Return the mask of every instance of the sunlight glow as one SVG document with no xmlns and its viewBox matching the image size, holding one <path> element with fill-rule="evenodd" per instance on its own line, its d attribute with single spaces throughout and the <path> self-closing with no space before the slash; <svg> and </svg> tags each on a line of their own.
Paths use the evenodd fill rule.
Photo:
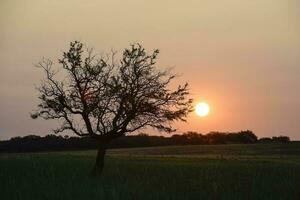
<svg viewBox="0 0 300 200">
<path fill-rule="evenodd" d="M 203 117 L 208 115 L 210 110 L 210 108 L 208 104 L 204 102 L 201 102 L 197 104 L 195 108 L 195 111 L 198 116 Z"/>
</svg>

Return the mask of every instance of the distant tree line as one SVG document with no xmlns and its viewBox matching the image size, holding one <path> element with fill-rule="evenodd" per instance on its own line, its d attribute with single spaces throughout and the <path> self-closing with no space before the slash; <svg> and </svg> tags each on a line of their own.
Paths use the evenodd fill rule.
<svg viewBox="0 0 300 200">
<path fill-rule="evenodd" d="M 142 147 L 158 146 L 177 145 L 200 145 L 223 144 L 243 144 L 266 143 L 286 143 L 290 142 L 290 138 L 286 136 L 282 136 L 267 138 L 266 137 L 258 139 L 256 135 L 251 131 L 248 130 L 244 131 L 227 133 L 221 132 L 212 132 L 205 134 L 190 131 L 183 134 L 175 134 L 170 137 L 158 136 L 150 136 L 146 134 L 141 134 L 133 136 L 123 136 L 113 141 L 109 144 L 109 148 L 119 148 Z M 35 135 L 30 135 L 22 137 L 15 137 L 5 141 L 0 141 L 0 152 L 31 152 L 46 151 L 69 150 L 82 150 L 97 149 L 97 142 L 87 137 L 79 138 L 81 137 L 71 137 L 51 134 L 43 137 Z"/>
</svg>

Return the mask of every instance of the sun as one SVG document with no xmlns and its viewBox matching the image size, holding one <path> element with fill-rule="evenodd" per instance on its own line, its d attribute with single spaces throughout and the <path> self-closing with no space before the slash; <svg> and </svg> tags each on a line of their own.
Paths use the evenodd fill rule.
<svg viewBox="0 0 300 200">
<path fill-rule="evenodd" d="M 209 105 L 205 102 L 201 102 L 197 104 L 195 108 L 195 111 L 198 116 L 203 117 L 207 116 L 209 113 L 210 109 Z"/>
</svg>

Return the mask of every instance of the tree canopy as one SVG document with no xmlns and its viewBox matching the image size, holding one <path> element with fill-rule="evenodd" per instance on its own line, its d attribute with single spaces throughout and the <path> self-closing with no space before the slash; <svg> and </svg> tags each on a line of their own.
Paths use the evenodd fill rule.
<svg viewBox="0 0 300 200">
<path fill-rule="evenodd" d="M 58 80 L 56 75 L 60 71 L 54 70 L 52 61 L 48 60 L 41 61 L 37 66 L 44 70 L 46 77 L 42 82 L 38 90 L 40 94 L 39 98 L 41 102 L 38 106 L 38 110 L 32 114 L 33 118 L 41 117 L 45 119 L 58 119 L 62 122 L 60 127 L 54 131 L 57 133 L 66 130 L 71 130 L 79 136 L 89 136 L 96 139 L 117 137 L 137 130 L 148 126 L 160 130 L 168 132 L 174 131 L 170 122 L 177 120 L 184 120 L 188 113 L 192 111 L 191 103 L 193 99 L 187 99 L 188 91 L 188 84 L 180 85 L 174 90 L 168 89 L 169 83 L 176 77 L 167 70 L 159 70 L 156 66 L 156 61 L 159 51 L 155 50 L 150 54 L 139 44 L 135 44 L 124 50 L 120 60 L 116 62 L 116 53 L 113 52 L 105 57 L 97 58 L 92 50 L 83 51 L 83 45 L 80 41 L 71 42 L 69 51 L 63 53 L 63 57 L 59 59 L 60 69 L 64 70 L 65 76 L 62 80 Z"/>
<path fill-rule="evenodd" d="M 70 47 L 68 51 L 63 53 L 62 57 L 59 61 L 59 70 L 53 68 L 54 63 L 50 60 L 42 60 L 37 66 L 44 70 L 46 76 L 38 88 L 40 103 L 37 110 L 32 114 L 32 118 L 40 117 L 46 119 L 55 119 L 61 121 L 61 126 L 54 130 L 55 133 L 71 130 L 77 135 L 83 137 L 89 137 L 97 140 L 99 144 L 95 167 L 92 174 L 100 175 L 103 169 L 104 157 L 107 146 L 111 140 L 146 127 L 150 127 L 162 131 L 171 132 L 175 130 L 170 124 L 177 120 L 184 121 L 188 114 L 192 109 L 192 99 L 189 99 L 188 84 L 180 85 L 174 90 L 170 89 L 170 83 L 176 77 L 167 70 L 161 70 L 156 66 L 156 62 L 159 51 L 155 50 L 150 54 L 139 44 L 134 44 L 124 50 L 121 58 L 117 59 L 115 51 L 104 57 L 97 58 L 96 54 L 91 50 L 84 50 L 82 42 L 75 41 L 70 43 Z M 62 72 L 63 77 L 59 79 L 58 72 Z"/>
</svg>

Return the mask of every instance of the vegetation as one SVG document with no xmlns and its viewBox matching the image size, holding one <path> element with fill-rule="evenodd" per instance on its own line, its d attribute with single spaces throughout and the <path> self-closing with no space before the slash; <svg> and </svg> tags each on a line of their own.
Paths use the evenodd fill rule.
<svg viewBox="0 0 300 200">
<path fill-rule="evenodd" d="M 181 146 L 172 146 L 144 148 L 116 149 L 108 150 L 104 172 L 99 180 L 89 179 L 85 172 L 93 162 L 96 152 L 92 151 L 61 152 L 49 153 L 7 154 L 0 154 L 0 185 L 1 189 L 0 198 L 13 200 L 22 199 L 61 199 L 68 200 L 87 199 L 91 200 L 96 199 L 143 199 L 147 200 L 164 199 L 274 199 L 298 199 L 299 195 L 300 175 L 300 143 L 294 142 L 285 144 L 280 143 L 264 144 L 199 145 Z"/>
<path fill-rule="evenodd" d="M 65 131 L 71 131 L 80 137 L 87 137 L 91 138 L 97 142 L 98 150 L 96 161 L 92 174 L 96 176 L 100 175 L 102 171 L 104 163 L 104 156 L 108 145 L 112 140 L 146 127 L 150 127 L 162 131 L 170 132 L 174 131 L 170 123 L 174 121 L 184 121 L 188 113 L 192 111 L 192 99 L 187 99 L 188 91 L 188 83 L 173 90 L 169 86 L 170 82 L 176 77 L 167 70 L 164 71 L 156 67 L 156 62 L 159 51 L 155 50 L 150 54 L 139 44 L 133 45 L 129 48 L 124 50 L 121 58 L 116 62 L 115 53 L 98 59 L 96 55 L 90 50 L 84 51 L 82 42 L 71 42 L 69 50 L 63 53 L 63 57 L 59 61 L 59 68 L 57 72 L 53 67 L 53 62 L 49 60 L 43 60 L 37 66 L 45 71 L 45 78 L 38 88 L 40 103 L 36 112 L 31 115 L 33 119 L 40 117 L 47 120 L 60 120 L 61 126 L 53 131 L 59 133 Z M 57 74 L 61 69 L 63 78 L 60 79 Z"/>
<path fill-rule="evenodd" d="M 290 142 L 290 138 L 287 136 L 273 136 L 272 138 L 264 137 L 259 140 L 259 141 L 263 143 L 278 142 L 285 143 Z"/>
<path fill-rule="evenodd" d="M 124 136 L 116 139 L 109 144 L 107 148 L 118 148 L 141 147 L 159 146 L 180 145 L 196 145 L 203 144 L 201 145 L 224 144 L 244 144 L 267 143 L 287 143 L 291 140 L 286 136 L 279 136 L 266 139 L 266 138 L 257 139 L 257 137 L 252 131 L 246 130 L 248 131 L 242 131 L 235 133 L 230 133 L 212 132 L 205 135 L 195 132 L 188 132 L 181 135 L 174 135 L 170 137 L 156 136 L 149 136 L 145 134 L 141 134 L 133 136 Z M 16 137 L 6 141 L 0 141 L 0 152 L 30 152 L 43 151 L 66 150 L 78 150 L 97 149 L 97 142 L 88 138 L 73 137 L 57 135 L 48 135 L 44 137 L 33 135 L 29 135 L 24 137 Z"/>
</svg>

